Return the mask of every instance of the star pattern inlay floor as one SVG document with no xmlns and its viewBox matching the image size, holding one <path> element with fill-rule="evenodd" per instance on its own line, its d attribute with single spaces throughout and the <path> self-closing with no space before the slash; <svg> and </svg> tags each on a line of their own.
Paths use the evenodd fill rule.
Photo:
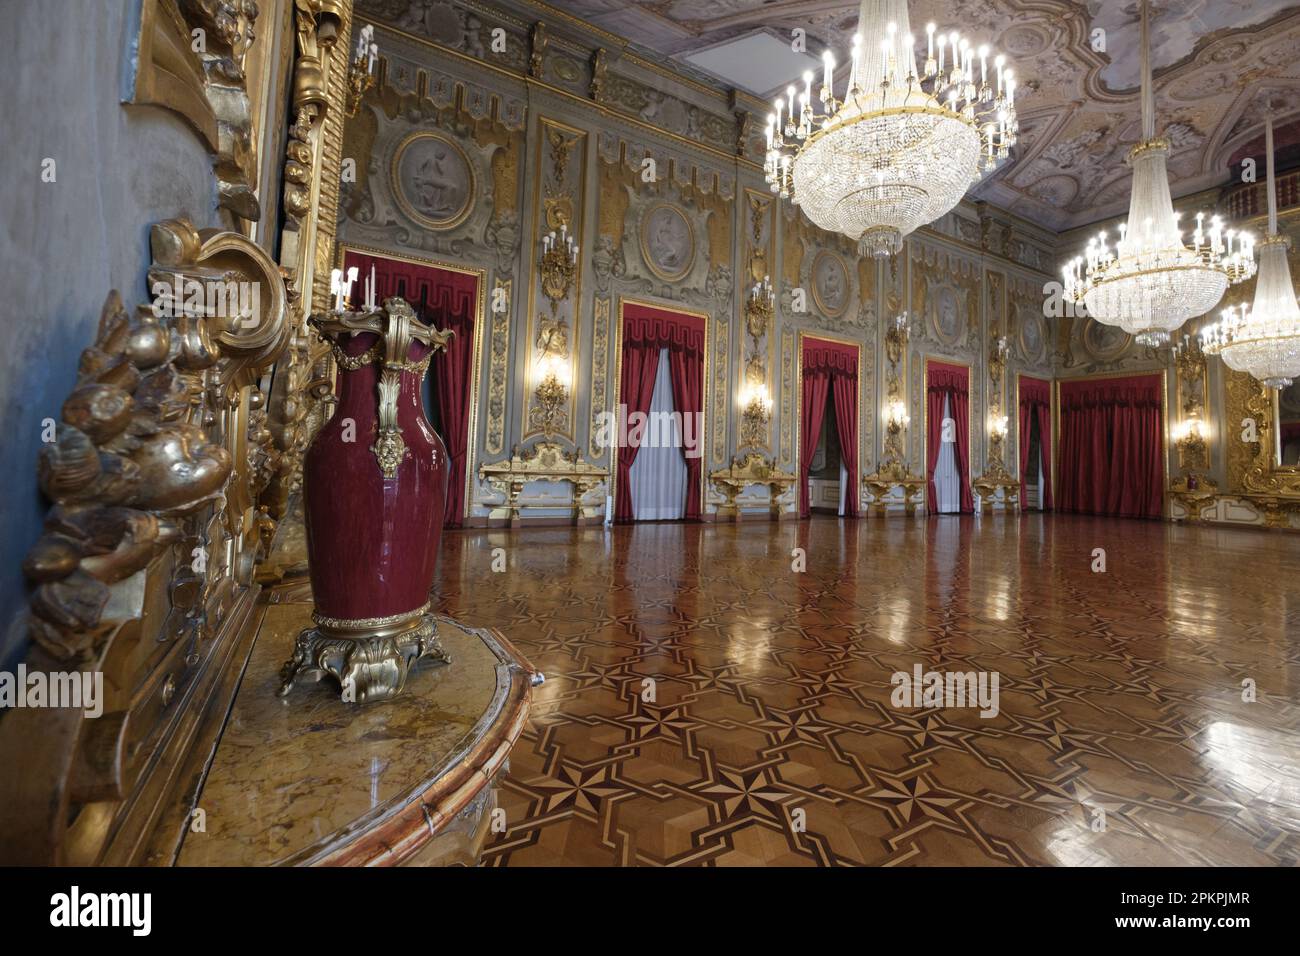
<svg viewBox="0 0 1300 956">
<path fill-rule="evenodd" d="M 437 598 L 439 609 L 471 624 L 498 626 L 546 677 L 500 790 L 507 823 L 485 851 L 487 865 L 1131 865 L 1295 864 L 1300 858 L 1300 586 L 1300 538 L 1286 534 L 1063 516 L 797 522 L 468 531 L 445 535 Z M 998 673 L 999 712 L 983 719 L 976 708 L 894 706 L 891 674 L 923 670 Z M 1107 571 L 1093 573 L 1093 549 L 1106 548 Z M 792 571 L 793 548 L 806 550 L 806 572 Z M 506 550 L 506 571 L 491 572 L 497 547 Z"/>
</svg>

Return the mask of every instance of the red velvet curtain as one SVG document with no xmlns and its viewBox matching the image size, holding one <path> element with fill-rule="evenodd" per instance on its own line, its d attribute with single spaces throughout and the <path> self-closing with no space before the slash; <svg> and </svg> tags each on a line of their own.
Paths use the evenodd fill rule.
<svg viewBox="0 0 1300 956">
<path fill-rule="evenodd" d="M 852 345 L 805 337 L 802 346 L 801 360 L 802 390 L 799 508 L 800 517 L 808 518 L 811 513 L 808 484 L 812 461 L 819 441 L 828 392 L 833 395 L 841 455 L 850 484 L 845 496 L 845 517 L 858 517 L 857 427 L 858 349 Z"/>
<path fill-rule="evenodd" d="M 702 413 L 703 395 L 705 324 L 701 318 L 629 303 L 623 310 L 622 378 L 620 385 L 620 403 L 628 417 L 637 412 L 648 414 L 652 400 L 660 351 L 666 347 L 669 351 L 669 366 L 675 411 L 683 416 L 683 438 L 694 442 L 693 447 L 683 447 L 682 452 L 687 468 L 687 499 L 684 512 L 686 520 L 699 520 L 700 514 L 703 440 L 702 429 L 685 422 L 687 416 Z M 630 522 L 634 518 L 630 482 L 630 471 L 639 448 L 630 446 L 618 449 L 617 483 L 615 499 L 615 521 Z"/>
<path fill-rule="evenodd" d="M 820 437 L 827 397 L 831 379 L 827 374 L 809 374 L 805 371 L 802 379 L 801 442 L 799 496 L 799 513 L 801 518 L 809 518 L 811 513 L 808 481 L 812 462 Z"/>
<path fill-rule="evenodd" d="M 1044 482 L 1043 500 L 1041 506 L 1043 510 L 1051 510 L 1054 506 L 1054 498 L 1053 485 L 1054 474 L 1051 414 L 1050 401 L 1036 406 L 1042 454 L 1042 466 L 1045 471 Z"/>
<path fill-rule="evenodd" d="M 1161 437 L 1163 425 L 1162 392 L 1163 383 L 1159 374 L 1135 377 L 1062 382 L 1060 388 L 1061 455 L 1059 507 L 1063 511 L 1111 516 L 1159 518 L 1163 512 L 1164 463 Z"/>
<path fill-rule="evenodd" d="M 433 392 L 441 427 L 441 436 L 449 454 L 449 475 L 444 522 L 445 527 L 461 527 L 464 519 L 464 493 L 466 482 L 470 392 L 471 387 L 477 276 L 430 266 L 348 251 L 345 256 L 344 269 L 357 267 L 360 275 L 352 288 L 352 302 L 362 303 L 365 284 L 374 268 L 377 301 L 399 295 L 411 304 L 422 321 L 443 330 L 451 329 L 456 333 L 445 351 L 439 352 L 431 361 Z"/>
<path fill-rule="evenodd" d="M 1040 379 L 1021 377 L 1019 381 L 1019 402 L 1020 500 L 1022 504 L 1026 501 L 1025 478 L 1029 464 L 1031 425 L 1035 420 L 1038 426 L 1042 457 L 1041 465 L 1044 470 L 1044 488 L 1043 499 L 1040 503 L 1041 510 L 1050 510 L 1052 506 L 1052 456 L 1050 417 L 1050 383 Z"/>
<path fill-rule="evenodd" d="M 843 493 L 845 517 L 859 518 L 859 506 L 857 454 L 857 400 L 858 384 L 856 374 L 852 376 L 838 374 L 832 378 L 833 398 L 836 415 L 836 424 L 840 442 L 840 451 L 849 487 Z"/>
<path fill-rule="evenodd" d="M 926 397 L 927 407 L 927 500 L 932 508 L 937 507 L 938 496 L 934 480 L 937 467 L 938 452 L 941 445 L 942 423 L 947 392 L 940 388 L 927 389 Z"/>
<path fill-rule="evenodd" d="M 969 476 L 970 425 L 969 420 L 969 369 L 964 366 L 931 362 L 926 365 L 927 386 L 927 469 L 929 509 L 933 509 L 937 500 L 934 478 L 942 437 L 942 426 L 944 399 L 948 399 L 955 428 L 956 462 L 960 478 L 960 512 L 974 513 L 974 505 Z"/>
<path fill-rule="evenodd" d="M 700 520 L 700 491 L 702 476 L 703 437 L 697 424 L 702 422 L 703 372 L 702 350 L 669 349 L 669 363 L 674 409 L 683 416 L 683 455 L 687 470 L 687 499 L 684 512 L 684 520 Z M 693 442 L 693 447 L 687 447 L 687 442 Z"/>
</svg>

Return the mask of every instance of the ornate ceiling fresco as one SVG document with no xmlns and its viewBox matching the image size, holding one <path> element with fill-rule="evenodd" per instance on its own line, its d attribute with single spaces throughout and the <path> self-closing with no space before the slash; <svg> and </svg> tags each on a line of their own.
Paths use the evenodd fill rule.
<svg viewBox="0 0 1300 956">
<path fill-rule="evenodd" d="M 1119 214 L 1126 208 L 1131 177 L 1123 158 L 1139 136 L 1137 1 L 1122 0 L 910 0 L 914 31 L 929 21 L 991 42 L 1012 58 L 1021 80 L 1021 138 L 1012 160 L 973 192 L 973 196 L 1060 231 Z M 1172 190 L 1177 197 L 1227 182 L 1231 158 L 1261 134 L 1263 98 L 1271 101 L 1280 129 L 1300 120 L 1300 3 L 1283 0 L 1153 0 L 1153 41 L 1159 130 L 1174 143 L 1169 167 Z M 857 2 L 847 0 L 568 0 L 561 7 L 658 55 L 678 58 L 763 30 L 786 38 L 795 27 L 806 29 L 810 54 L 828 44 L 841 59 L 857 21 Z M 1105 30 L 1105 51 L 1093 50 L 1094 30 Z M 1296 138 L 1293 129 L 1278 142 Z"/>
</svg>

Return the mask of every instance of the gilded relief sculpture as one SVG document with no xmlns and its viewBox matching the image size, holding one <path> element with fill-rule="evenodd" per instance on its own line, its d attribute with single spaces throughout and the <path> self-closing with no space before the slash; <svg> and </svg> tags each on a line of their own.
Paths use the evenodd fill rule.
<svg viewBox="0 0 1300 956">
<path fill-rule="evenodd" d="M 1004 411 L 1003 396 L 1005 375 L 1009 346 L 1006 336 L 998 334 L 990 345 L 987 358 L 989 373 L 989 404 L 988 417 L 989 452 L 985 473 L 972 483 L 972 489 L 980 498 L 982 513 L 990 514 L 995 504 L 1000 501 L 1006 511 L 1019 506 L 1019 480 L 1007 470 L 1005 462 L 1005 440 L 1007 436 L 1008 418 Z M 1001 284 L 991 282 L 995 301 Z M 1028 440 L 1028 436 L 1022 436 L 1022 440 Z"/>
<path fill-rule="evenodd" d="M 863 475 L 862 482 L 870 497 L 871 514 L 878 517 L 886 516 L 891 501 L 902 504 L 909 517 L 915 513 L 915 496 L 924 489 L 925 479 L 912 473 L 907 458 L 905 435 L 910 419 L 907 411 L 906 388 L 906 354 L 910 334 L 908 313 L 902 312 L 886 325 L 884 333 L 886 368 L 885 432 L 882 457 L 875 473 Z"/>
<path fill-rule="evenodd" d="M 189 221 L 175 218 L 151 228 L 150 302 L 129 310 L 115 290 L 106 297 L 94 343 L 81 353 L 77 377 L 37 461 L 38 484 L 52 506 L 22 569 L 31 582 L 29 668 L 98 671 L 120 675 L 123 689 L 110 688 L 100 720 L 87 721 L 79 709 L 11 712 L 0 727 L 0 753 L 39 733 L 49 753 L 12 789 L 0 788 L 7 807 L 25 826 L 0 834 L 12 859 L 62 863 L 139 849 L 113 846 L 113 832 L 83 833 L 75 848 L 68 848 L 64 835 L 82 804 L 95 803 L 104 820 L 131 814 L 133 788 L 154 748 L 127 749 L 128 727 L 138 740 L 154 734 L 160 752 L 176 743 L 168 729 L 173 701 L 185 694 L 223 652 L 252 599 L 252 565 L 264 543 L 255 497 L 276 457 L 259 414 L 265 398 L 255 383 L 282 353 L 287 339 L 286 292 L 278 268 L 262 248 L 239 233 L 196 229 Z M 157 648 L 141 662 L 139 647 Z"/>
</svg>

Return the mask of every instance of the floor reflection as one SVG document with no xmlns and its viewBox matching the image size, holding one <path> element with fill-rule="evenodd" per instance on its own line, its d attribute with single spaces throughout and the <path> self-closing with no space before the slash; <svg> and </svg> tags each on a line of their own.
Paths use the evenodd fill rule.
<svg viewBox="0 0 1300 956">
<path fill-rule="evenodd" d="M 1293 864 L 1300 860 L 1300 718 L 1294 678 L 1300 659 L 1300 621 L 1285 583 L 1300 573 L 1300 541 L 1293 536 L 1072 517 L 1023 518 L 797 522 L 469 531 L 447 535 L 438 604 L 467 623 L 498 626 L 547 677 L 501 792 L 508 827 L 487 849 L 489 864 L 910 864 Z M 989 720 L 958 708 L 898 709 L 890 703 L 890 675 L 918 664 L 928 670 L 997 671 L 1001 684 L 1000 713 Z M 490 570 L 496 546 L 508 552 L 505 573 Z M 1094 549 L 1106 549 L 1106 572 L 1092 571 Z M 1256 701 L 1242 701 L 1244 679 L 1255 681 Z M 806 567 L 792 567 L 794 548 L 805 549 Z"/>
</svg>

